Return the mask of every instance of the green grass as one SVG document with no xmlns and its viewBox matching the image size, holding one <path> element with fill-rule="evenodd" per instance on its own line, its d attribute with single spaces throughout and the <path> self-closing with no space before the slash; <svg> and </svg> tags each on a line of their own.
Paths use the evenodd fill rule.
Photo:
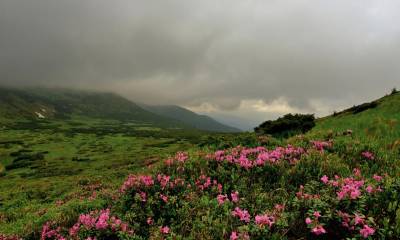
<svg viewBox="0 0 400 240">
<path fill-rule="evenodd" d="M 337 116 L 331 116 L 318 120 L 316 127 L 312 130 L 310 134 L 316 134 L 330 131 L 334 131 L 338 132 L 350 129 L 354 131 L 355 137 L 360 138 L 372 139 L 376 138 L 385 145 L 387 144 L 391 144 L 400 138 L 400 93 L 395 93 L 397 94 L 390 95 L 377 100 L 378 104 L 376 108 L 366 110 L 360 113 L 354 114 L 351 113 L 341 114 Z"/>
<path fill-rule="evenodd" d="M 74 201 L 77 208 L 80 204 L 87 205 L 95 204 L 95 202 L 76 201 L 81 197 L 86 199 L 94 190 L 86 188 L 96 183 L 102 184 L 98 191 L 105 189 L 115 189 L 129 173 L 149 171 L 149 166 L 156 164 L 162 159 L 180 150 L 193 147 L 194 143 L 182 137 L 187 135 L 186 133 L 169 131 L 140 124 L 80 118 L 75 118 L 69 121 L 14 122 L 0 132 L 0 232 L 8 234 L 18 234 L 31 231 L 33 226 L 37 226 L 32 220 L 42 222 L 60 214 L 55 202 L 59 200 L 68 201 Z M 32 155 L 43 152 L 44 158 L 31 161 L 25 159 L 21 160 L 25 166 L 7 170 L 20 155 Z M 200 134 L 195 132 L 189 132 L 187 139 L 194 139 L 193 135 Z M 154 131 L 160 135 L 153 135 Z"/>
<path fill-rule="evenodd" d="M 251 134 L 235 134 L 217 135 L 191 130 L 175 130 L 158 128 L 148 124 L 141 124 L 136 122 L 96 119 L 73 115 L 71 119 L 46 121 L 4 121 L 0 121 L 0 233 L 29 236 L 32 232 L 38 232 L 41 225 L 48 220 L 63 222 L 74 221 L 79 213 L 102 208 L 109 202 L 112 194 L 129 173 L 146 173 L 168 156 L 178 151 L 198 150 L 199 143 L 206 149 L 211 149 L 241 145 L 257 145 L 256 137 Z M 378 100 L 378 107 L 355 114 L 346 113 L 319 119 L 315 128 L 304 136 L 292 138 L 286 141 L 297 145 L 304 144 L 313 139 L 334 139 L 335 155 L 328 161 L 339 162 L 334 166 L 341 170 L 341 164 L 351 167 L 369 168 L 371 172 L 387 172 L 393 176 L 400 176 L 400 166 L 396 160 L 400 155 L 400 94 L 396 93 Z M 359 158 L 361 151 L 369 150 L 375 153 L 380 162 L 366 162 Z M 341 134 L 348 129 L 354 130 L 352 136 L 345 136 Z M 286 144 L 273 138 L 268 144 Z M 306 166 L 302 170 L 300 165 L 298 171 L 311 171 L 312 167 Z M 89 200 L 94 191 L 99 197 Z M 56 204 L 59 200 L 65 202 L 61 207 Z M 16 163 L 26 164 L 20 168 Z M 38 158 L 36 154 L 42 154 L 43 158 Z M 7 169 L 14 164 L 15 168 Z"/>
</svg>

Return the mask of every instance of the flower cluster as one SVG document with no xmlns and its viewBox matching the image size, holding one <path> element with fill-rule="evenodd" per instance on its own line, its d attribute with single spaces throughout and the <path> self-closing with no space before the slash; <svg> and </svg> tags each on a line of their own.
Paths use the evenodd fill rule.
<svg viewBox="0 0 400 240">
<path fill-rule="evenodd" d="M 243 210 L 238 207 L 237 207 L 231 212 L 232 216 L 237 217 L 242 221 L 247 222 L 245 223 L 249 223 L 250 221 L 250 215 L 248 211 L 247 210 Z"/>
<path fill-rule="evenodd" d="M 332 141 L 311 141 L 312 144 L 315 149 L 321 152 L 325 151 L 324 150 L 332 147 L 333 143 Z"/>
<path fill-rule="evenodd" d="M 239 193 L 237 191 L 230 193 L 231 200 L 229 200 L 229 199 L 227 194 L 221 195 L 223 194 L 219 194 L 217 197 L 217 200 L 219 204 L 220 205 L 225 204 L 223 203 L 228 202 L 232 201 L 230 202 L 237 203 L 239 200 Z"/>
<path fill-rule="evenodd" d="M 374 154 L 373 153 L 368 151 L 365 151 L 360 154 L 366 159 L 369 160 L 374 160 L 375 158 Z"/>
<path fill-rule="evenodd" d="M 329 185 L 338 189 L 336 193 L 339 200 L 347 199 L 351 199 L 353 200 L 359 198 L 363 192 L 367 192 L 369 194 L 382 191 L 381 186 L 375 186 L 370 184 L 366 185 L 365 179 L 361 175 L 361 171 L 358 169 L 353 169 L 354 177 L 341 178 L 340 176 L 335 175 L 334 179 L 330 180 L 325 174 L 321 179 L 324 184 Z M 382 181 L 382 177 L 378 175 L 374 175 L 373 179 L 377 182 Z"/>
<path fill-rule="evenodd" d="M 354 231 L 358 230 L 359 234 L 364 238 L 367 238 L 375 233 L 375 229 L 369 225 L 368 224 L 367 219 L 364 215 L 356 213 L 353 215 L 340 211 L 339 210 L 337 214 L 342 220 L 342 226 L 349 230 L 350 231 Z"/>
<path fill-rule="evenodd" d="M 313 212 L 312 217 L 308 217 L 305 219 L 305 223 L 310 227 L 311 227 L 311 232 L 316 235 L 326 234 L 326 231 L 321 223 L 320 225 L 319 219 L 321 216 L 320 212 L 318 211 L 314 211 L 314 214 Z"/>
<path fill-rule="evenodd" d="M 207 156 L 210 158 L 219 162 L 226 162 L 238 165 L 245 169 L 250 169 L 259 166 L 263 166 L 267 163 L 274 164 L 279 162 L 285 160 L 292 164 L 296 163 L 305 152 L 303 148 L 296 147 L 289 145 L 286 147 L 278 147 L 272 150 L 268 150 L 264 147 L 248 148 L 244 148 L 239 146 L 225 151 L 221 150 L 217 151 L 212 155 Z"/>
</svg>

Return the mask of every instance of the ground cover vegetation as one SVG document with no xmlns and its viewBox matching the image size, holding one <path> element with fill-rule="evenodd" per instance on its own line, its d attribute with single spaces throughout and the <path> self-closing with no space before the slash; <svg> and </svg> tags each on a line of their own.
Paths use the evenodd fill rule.
<svg viewBox="0 0 400 240">
<path fill-rule="evenodd" d="M 315 127 L 306 133 L 284 138 L 247 133 L 237 134 L 200 134 L 193 138 L 187 137 L 182 143 L 182 136 L 149 140 L 150 136 L 136 137 L 113 132 L 96 135 L 92 133 L 62 134 L 69 137 L 72 145 L 79 146 L 86 151 L 93 150 L 94 155 L 77 153 L 71 150 L 69 155 L 64 152 L 57 154 L 47 144 L 57 145 L 56 139 L 46 142 L 49 135 L 39 137 L 41 133 L 35 133 L 35 138 L 24 137 L 24 130 L 10 129 L 13 138 L 3 139 L 1 190 L 10 196 L 1 201 L 0 232 L 4 233 L 3 239 L 150 239 L 394 239 L 400 239 L 400 209 L 399 205 L 400 177 L 400 94 L 395 92 L 375 102 L 377 106 L 346 112 L 315 120 Z M 27 194 L 30 184 L 21 181 L 36 181 L 53 189 L 52 195 L 46 188 L 35 204 L 29 197 L 13 203 L 11 195 Z M 48 166 L 47 172 L 52 172 L 52 157 L 70 157 L 68 161 L 59 161 L 58 169 L 68 165 L 77 172 L 60 176 L 42 177 L 36 167 Z M 3 189 L 19 183 L 25 188 L 18 193 Z M 24 145 L 28 138 L 37 142 L 22 150 L 19 146 Z M 21 206 L 29 215 L 13 215 Z M 152 164 L 146 164 L 144 156 L 150 156 Z M 30 167 L 19 168 L 20 161 Z M 142 145 L 140 152 L 132 146 Z M 155 134 L 163 131 L 159 129 L 152 129 Z M 149 131 L 140 127 L 134 131 Z M 65 141 L 59 142 L 67 149 Z M 112 147 L 112 152 L 103 153 Z M 135 159 L 128 163 L 126 159 Z"/>
</svg>

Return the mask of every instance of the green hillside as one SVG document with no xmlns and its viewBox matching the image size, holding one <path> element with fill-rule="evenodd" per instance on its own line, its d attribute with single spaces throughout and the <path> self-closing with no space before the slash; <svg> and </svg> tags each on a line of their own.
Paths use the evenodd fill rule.
<svg viewBox="0 0 400 240">
<path fill-rule="evenodd" d="M 14 89 L 6 88 L 0 88 L 0 118 L 13 120 L 18 119 L 43 119 L 70 120 L 78 117 L 82 117 L 96 119 L 105 119 L 123 121 L 129 121 L 139 123 L 148 123 L 156 126 L 171 127 L 188 127 L 181 122 L 152 113 L 143 109 L 134 103 L 122 97 L 112 93 L 93 92 L 63 89 L 37 88 Z"/>
<path fill-rule="evenodd" d="M 2 233 L 11 237 L 18 236 L 24 239 L 121 239 L 350 239 L 400 239 L 400 205 L 398 201 L 400 189 L 400 108 L 400 93 L 395 93 L 372 102 L 359 105 L 317 120 L 316 125 L 310 132 L 287 139 L 244 133 L 217 134 L 191 129 L 176 129 L 160 128 L 149 125 L 115 120 L 106 115 L 98 116 L 88 108 L 84 114 L 80 107 L 72 107 L 72 112 L 60 111 L 66 115 L 57 116 L 54 105 L 44 101 L 23 101 L 16 97 L 13 105 L 0 109 L 4 112 L 14 111 L 15 116 L 37 118 L 32 112 L 47 104 L 46 112 L 55 113 L 44 118 L 56 120 L 24 121 L 5 125 L 0 133 L 0 239 Z M 87 100 L 85 106 L 96 105 Z M 92 219 L 96 225 L 83 219 Z M 116 219 L 125 226 L 116 224 Z M 109 220 L 101 222 L 102 217 Z M 25 110 L 22 106 L 31 106 Z"/>
<path fill-rule="evenodd" d="M 236 128 L 225 125 L 215 120 L 210 117 L 204 115 L 200 115 L 181 107 L 173 105 L 158 106 L 140 105 L 144 108 L 149 111 L 157 114 L 163 116 L 177 120 L 182 122 L 197 129 L 208 131 L 223 132 L 239 132 L 242 131 Z"/>
<path fill-rule="evenodd" d="M 333 133 L 337 134 L 352 129 L 354 138 L 364 139 L 365 138 L 373 142 L 377 141 L 384 146 L 388 146 L 394 143 L 400 139 L 400 93 L 397 92 L 368 103 L 365 103 L 317 120 L 316 127 L 308 135 L 315 136 Z"/>
</svg>

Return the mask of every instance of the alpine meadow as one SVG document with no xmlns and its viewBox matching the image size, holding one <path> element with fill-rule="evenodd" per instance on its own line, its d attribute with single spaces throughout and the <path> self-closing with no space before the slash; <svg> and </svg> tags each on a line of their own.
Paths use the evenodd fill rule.
<svg viewBox="0 0 400 240">
<path fill-rule="evenodd" d="M 65 240 L 224 239 L 231 240 L 378 239 L 391 240 L 400 239 L 400 90 L 400 50 L 400 4 L 395 1 L 263 1 L 222 1 L 62 0 L 0 0 L 0 240 Z"/>
</svg>

